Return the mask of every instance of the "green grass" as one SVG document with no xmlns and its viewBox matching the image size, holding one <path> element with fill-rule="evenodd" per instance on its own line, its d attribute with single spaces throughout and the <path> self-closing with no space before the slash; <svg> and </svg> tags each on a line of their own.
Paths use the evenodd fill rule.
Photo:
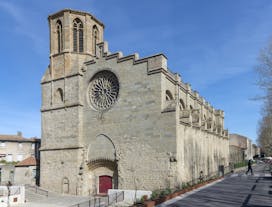
<svg viewBox="0 0 272 207">
<path fill-rule="evenodd" d="M 0 163 L 3 164 L 8 164 L 15 165 L 19 162 L 14 161 L 12 162 L 8 162 L 5 160 L 1 160 Z"/>
<path fill-rule="evenodd" d="M 234 168 L 238 168 L 242 167 L 247 166 L 248 162 L 246 161 L 242 161 L 244 162 L 236 163 L 234 164 Z"/>
</svg>

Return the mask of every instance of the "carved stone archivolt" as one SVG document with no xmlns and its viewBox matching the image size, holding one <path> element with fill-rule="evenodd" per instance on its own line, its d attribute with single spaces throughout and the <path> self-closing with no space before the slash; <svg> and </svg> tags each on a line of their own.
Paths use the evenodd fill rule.
<svg viewBox="0 0 272 207">
<path fill-rule="evenodd" d="M 116 102 L 119 92 L 119 83 L 117 78 L 115 74 L 109 71 L 101 71 L 96 74 L 92 79 L 89 85 L 88 95 L 91 106 L 98 111 L 104 111 L 108 109 Z"/>
<path fill-rule="evenodd" d="M 105 135 L 101 134 L 96 137 L 92 139 L 88 147 L 87 158 L 87 162 L 91 162 L 99 160 L 110 161 L 114 162 L 116 159 L 116 152 L 115 147 L 111 139 Z"/>
</svg>

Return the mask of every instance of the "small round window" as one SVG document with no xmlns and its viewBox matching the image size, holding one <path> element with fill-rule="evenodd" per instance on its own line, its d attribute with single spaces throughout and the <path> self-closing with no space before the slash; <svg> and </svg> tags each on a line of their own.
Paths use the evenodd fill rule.
<svg viewBox="0 0 272 207">
<path fill-rule="evenodd" d="M 89 101 L 93 108 L 99 111 L 103 111 L 109 109 L 116 101 L 118 96 L 119 90 L 119 83 L 117 78 L 115 74 L 109 71 L 101 71 L 94 75 L 89 85 L 88 92 Z"/>
</svg>

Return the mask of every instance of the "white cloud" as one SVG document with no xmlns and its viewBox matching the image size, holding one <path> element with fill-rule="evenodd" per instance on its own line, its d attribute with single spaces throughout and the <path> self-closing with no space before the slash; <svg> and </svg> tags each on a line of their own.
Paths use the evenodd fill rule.
<svg viewBox="0 0 272 207">
<path fill-rule="evenodd" d="M 14 29 L 15 32 L 26 37 L 31 40 L 37 52 L 39 53 L 42 51 L 41 49 L 45 48 L 44 42 L 45 42 L 42 38 L 42 36 L 38 34 L 39 31 L 37 23 L 36 25 L 34 19 L 29 17 L 30 11 L 22 8 L 10 2 L 6 2 L 0 1 L 0 10 L 1 10 L 7 13 L 15 22 L 16 23 Z"/>
<path fill-rule="evenodd" d="M 10 14 L 15 20 L 19 22 L 20 21 L 22 20 L 22 15 L 18 8 L 9 2 L 5 2 L 1 1 L 3 2 L 0 1 L 0 8 Z"/>
</svg>

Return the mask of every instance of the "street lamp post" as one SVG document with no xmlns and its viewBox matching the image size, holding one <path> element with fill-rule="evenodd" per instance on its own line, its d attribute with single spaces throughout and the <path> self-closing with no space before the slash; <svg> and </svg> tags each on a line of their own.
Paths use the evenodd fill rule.
<svg viewBox="0 0 272 207">
<path fill-rule="evenodd" d="M 7 207 L 10 207 L 9 196 L 10 198 L 10 188 L 12 185 L 10 181 L 8 181 L 7 186 L 6 184 L 8 192 L 7 201 Z"/>
</svg>

